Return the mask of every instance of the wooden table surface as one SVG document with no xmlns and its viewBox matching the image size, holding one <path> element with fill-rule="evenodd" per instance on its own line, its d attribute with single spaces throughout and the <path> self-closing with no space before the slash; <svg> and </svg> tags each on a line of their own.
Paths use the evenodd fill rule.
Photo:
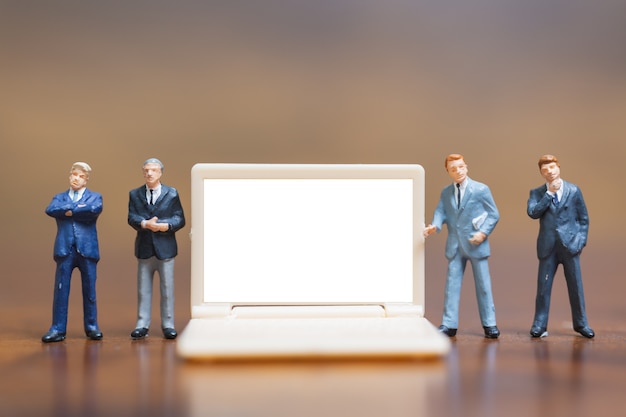
<svg viewBox="0 0 626 417">
<path fill-rule="evenodd" d="M 43 345 L 36 339 L 0 340 L 0 408 L 4 416 L 298 416 L 306 415 L 373 416 L 619 416 L 626 405 L 624 335 L 599 334 L 595 340 L 587 340 L 564 329 L 555 330 L 546 339 L 530 340 L 525 329 L 510 329 L 497 341 L 488 341 L 477 332 L 460 333 L 449 356 L 441 360 L 424 362 L 418 361 L 328 361 L 241 363 L 189 363 L 179 360 L 175 354 L 175 343 L 153 336 L 143 341 L 132 341 L 122 336 L 106 337 L 100 343 L 77 337 L 59 343 Z"/>
<path fill-rule="evenodd" d="M 74 278 L 67 340 L 59 343 L 42 344 L 40 338 L 49 324 L 49 301 L 45 290 L 38 296 L 45 307 L 34 308 L 31 300 L 5 296 L 0 307 L 0 416 L 177 416 L 386 416 L 547 416 L 623 416 L 626 403 L 626 330 L 623 296 L 626 287 L 618 270 L 607 272 L 607 259 L 598 252 L 588 254 L 584 266 L 590 322 L 597 334 L 595 339 L 587 340 L 571 330 L 565 287 L 561 274 L 554 287 L 549 337 L 533 340 L 529 335 L 534 285 L 501 263 L 494 262 L 492 275 L 500 277 L 494 284 L 501 337 L 496 340 L 485 340 L 477 316 L 471 275 L 467 278 L 462 295 L 462 324 L 448 357 L 433 361 L 326 361 L 211 363 L 189 363 L 176 358 L 176 341 L 165 341 L 153 322 L 151 336 L 142 341 L 132 341 L 129 336 L 134 320 L 134 294 L 121 295 L 103 281 L 98 296 L 104 340 L 98 342 L 86 340 L 80 329 L 81 320 L 79 281 Z M 432 302 L 427 307 L 427 316 L 438 326 L 442 282 L 429 279 Z M 177 325 L 181 331 L 188 318 L 187 288 L 182 284 L 177 287 Z M 22 288 L 12 288 L 13 294 L 25 294 L 29 284 L 25 279 Z M 446 266 L 438 262 L 427 274 L 438 274 Z M 111 304 L 115 297 L 123 299 L 120 305 Z M 179 274 L 186 274 L 186 267 L 181 264 Z M 114 275 L 104 267 L 101 274 Z"/>
<path fill-rule="evenodd" d="M 552 330 L 546 339 L 535 340 L 528 337 L 526 328 L 506 325 L 500 340 L 485 340 L 477 329 L 460 332 L 449 355 L 440 361 L 330 361 L 239 363 L 190 363 L 179 360 L 175 353 L 175 343 L 154 335 L 143 341 L 132 341 L 126 336 L 107 336 L 100 342 L 89 341 L 77 335 L 60 343 L 44 344 L 34 337 L 0 341 L 0 409 L 3 416 L 292 416 L 296 415 L 379 416 L 615 416 L 622 415 L 626 399 L 626 340 L 624 332 L 610 333 L 603 329 L 594 340 L 587 340 L 565 328 Z"/>
</svg>

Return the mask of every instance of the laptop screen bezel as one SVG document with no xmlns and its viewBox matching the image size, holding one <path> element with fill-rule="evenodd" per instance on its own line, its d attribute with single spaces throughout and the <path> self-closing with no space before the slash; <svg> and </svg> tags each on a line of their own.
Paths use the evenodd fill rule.
<svg viewBox="0 0 626 417">
<path fill-rule="evenodd" d="M 205 302 L 204 257 L 204 235 L 205 223 L 204 214 L 205 194 L 204 180 L 209 179 L 408 179 L 412 181 L 413 215 L 412 227 L 413 255 L 412 275 L 413 281 L 411 303 L 423 307 L 425 299 L 424 280 L 424 240 L 423 236 L 424 222 L 424 170 L 420 165 L 414 164 L 230 164 L 198 163 L 191 168 L 191 297 L 192 315 L 195 307 L 211 306 L 213 302 Z M 273 305 L 273 303 L 232 300 L 227 303 L 235 305 Z M 294 302 L 293 305 L 343 305 L 347 303 L 303 302 Z M 380 299 L 367 304 L 386 304 L 389 300 Z M 349 304 L 362 304 L 359 302 L 350 302 Z"/>
</svg>

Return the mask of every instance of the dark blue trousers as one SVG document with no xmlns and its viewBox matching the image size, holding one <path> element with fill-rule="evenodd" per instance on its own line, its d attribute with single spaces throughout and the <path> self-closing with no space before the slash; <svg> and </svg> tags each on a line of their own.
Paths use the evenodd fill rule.
<svg viewBox="0 0 626 417">
<path fill-rule="evenodd" d="M 81 276 L 84 320 L 84 328 L 85 332 L 99 329 L 97 321 L 96 288 L 96 266 L 98 261 L 84 257 L 73 248 L 71 252 L 68 256 L 55 258 L 56 266 L 53 306 L 52 323 L 50 331 L 54 331 L 64 333 L 66 332 L 68 312 L 68 305 L 72 272 L 75 268 L 79 269 Z"/>
<path fill-rule="evenodd" d="M 574 330 L 588 325 L 586 316 L 582 277 L 580 265 L 580 253 L 572 256 L 562 244 L 557 244 L 552 253 L 547 257 L 539 261 L 535 314 L 533 324 L 538 327 L 547 328 L 552 287 L 555 274 L 559 264 L 563 265 L 563 269 L 567 286 Z"/>
</svg>

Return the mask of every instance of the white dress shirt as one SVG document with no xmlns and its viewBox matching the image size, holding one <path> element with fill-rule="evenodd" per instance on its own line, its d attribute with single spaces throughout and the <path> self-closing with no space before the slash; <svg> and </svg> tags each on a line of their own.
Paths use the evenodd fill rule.
<svg viewBox="0 0 626 417">
<path fill-rule="evenodd" d="M 156 202 L 159 197 L 161 193 L 161 184 L 158 185 L 158 186 L 153 189 L 152 198 L 153 203 Z M 151 195 L 150 188 L 146 185 L 146 200 L 150 205 Z"/>
</svg>

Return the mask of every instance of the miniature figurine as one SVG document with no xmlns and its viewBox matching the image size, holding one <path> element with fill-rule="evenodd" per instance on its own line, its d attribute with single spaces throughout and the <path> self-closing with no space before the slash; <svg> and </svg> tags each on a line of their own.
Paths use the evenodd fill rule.
<svg viewBox="0 0 626 417">
<path fill-rule="evenodd" d="M 531 190 L 526 211 L 531 218 L 540 220 L 540 227 L 537 242 L 537 252 L 539 263 L 534 320 L 530 332 L 532 337 L 547 337 L 547 327 L 552 286 L 555 273 L 559 264 L 562 265 L 567 284 L 574 330 L 587 338 L 592 338 L 596 335 L 587 322 L 580 264 L 580 254 L 587 241 L 589 219 L 582 193 L 577 186 L 561 179 L 560 174 L 560 164 L 554 155 L 544 155 L 539 160 L 538 164 L 541 175 L 546 180 L 546 184 Z"/>
<path fill-rule="evenodd" d="M 453 182 L 442 190 L 439 202 L 434 214 L 432 223 L 424 229 L 424 238 L 440 230 L 445 222 L 448 232 L 445 255 L 448 260 L 448 265 L 444 304 L 443 318 L 439 331 L 452 338 L 456 335 L 458 327 L 458 312 L 463 275 L 468 259 L 471 265 L 474 277 L 479 313 L 485 337 L 493 339 L 498 338 L 500 332 L 496 324 L 495 308 L 493 300 L 488 262 L 490 251 L 488 238 L 499 220 L 499 213 L 488 186 L 467 177 L 468 170 L 464 157 L 459 154 L 449 154 L 445 160 L 445 167 Z"/>
<path fill-rule="evenodd" d="M 71 167 L 69 180 L 70 189 L 54 196 L 51 202 L 46 209 L 46 214 L 56 219 L 57 231 L 53 252 L 56 265 L 52 320 L 52 324 L 48 332 L 42 336 L 42 342 L 46 343 L 64 341 L 66 334 L 69 294 L 72 271 L 76 268 L 80 270 L 82 287 L 84 324 L 84 330 L 87 337 L 92 340 L 101 340 L 103 335 L 99 328 L 97 320 L 96 288 L 97 264 L 100 259 L 96 223 L 98 217 L 102 211 L 103 205 L 101 195 L 86 188 L 92 168 L 85 162 L 75 162 Z"/>
<path fill-rule="evenodd" d="M 177 254 L 177 245 L 175 233 L 185 226 L 184 212 L 176 189 L 165 185 L 160 182 L 164 167 L 159 159 L 151 158 L 143 163 L 143 173 L 146 184 L 129 192 L 128 224 L 137 231 L 135 242 L 135 255 L 138 261 L 138 316 L 136 327 L 131 333 L 132 339 L 142 339 L 148 335 L 151 320 L 152 286 L 154 274 L 158 272 L 160 280 L 160 295 L 161 327 L 165 339 L 174 339 L 178 336 L 174 326 L 174 261 Z"/>
</svg>

